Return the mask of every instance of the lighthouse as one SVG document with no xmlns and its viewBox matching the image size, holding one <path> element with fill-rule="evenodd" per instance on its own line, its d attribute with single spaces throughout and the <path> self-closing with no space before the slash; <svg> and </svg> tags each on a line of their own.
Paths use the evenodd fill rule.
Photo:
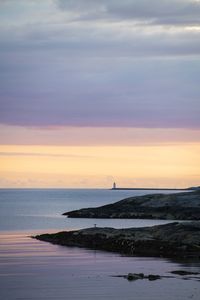
<svg viewBox="0 0 200 300">
<path fill-rule="evenodd" d="M 113 189 L 116 189 L 116 183 L 114 181 L 113 186 L 112 190 Z"/>
</svg>

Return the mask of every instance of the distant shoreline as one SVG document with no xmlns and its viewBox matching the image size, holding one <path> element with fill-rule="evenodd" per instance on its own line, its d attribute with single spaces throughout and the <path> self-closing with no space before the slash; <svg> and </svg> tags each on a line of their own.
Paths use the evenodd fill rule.
<svg viewBox="0 0 200 300">
<path fill-rule="evenodd" d="M 192 188 L 126 188 L 120 187 L 122 188 L 112 188 L 109 190 L 170 190 L 174 191 L 178 190 L 182 191 L 193 190 Z"/>
</svg>

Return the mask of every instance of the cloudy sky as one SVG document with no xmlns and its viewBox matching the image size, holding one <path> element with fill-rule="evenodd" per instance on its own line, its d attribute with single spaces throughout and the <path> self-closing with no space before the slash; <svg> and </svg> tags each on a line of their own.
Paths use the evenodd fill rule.
<svg viewBox="0 0 200 300">
<path fill-rule="evenodd" d="M 122 185 L 133 186 L 180 186 L 197 185 L 200 181 L 200 160 L 198 155 L 200 147 L 200 1 L 194 0 L 75 0 L 0 0 L 0 162 L 0 186 L 17 186 L 108 187 L 114 179 Z"/>
</svg>

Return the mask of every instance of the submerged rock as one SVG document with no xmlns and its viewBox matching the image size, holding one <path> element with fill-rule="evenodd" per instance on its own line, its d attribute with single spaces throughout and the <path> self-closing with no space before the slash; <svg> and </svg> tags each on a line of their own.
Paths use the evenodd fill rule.
<svg viewBox="0 0 200 300">
<path fill-rule="evenodd" d="M 143 273 L 128 273 L 127 277 L 126 275 L 124 276 L 127 280 L 132 281 L 133 281 L 141 279 L 149 279 L 147 280 L 152 281 L 156 280 L 161 279 L 161 276 L 159 275 L 154 275 L 152 274 L 148 275 L 144 275 Z"/>
<path fill-rule="evenodd" d="M 134 273 L 130 273 L 126 276 L 124 277 L 126 278 L 130 281 L 132 281 L 140 279 L 144 279 L 144 274 L 142 273 L 138 274 Z"/>
<path fill-rule="evenodd" d="M 174 270 L 176 271 L 171 271 L 172 274 L 174 274 L 182 276 L 189 275 L 199 275 L 200 273 L 196 272 L 192 272 L 183 270 Z"/>
<path fill-rule="evenodd" d="M 111 228 L 100 228 L 96 227 L 74 231 L 65 232 L 61 232 L 53 234 L 44 234 L 36 236 L 35 238 L 44 241 L 67 246 L 75 246 L 117 252 L 132 255 L 152 256 L 175 257 L 181 258 L 190 257 L 199 260 L 200 258 L 200 221 L 188 222 L 180 223 L 176 222 L 158 226 L 138 228 L 117 229 Z"/>
<path fill-rule="evenodd" d="M 147 276 L 148 280 L 152 281 L 156 280 L 161 279 L 161 276 L 159 275 L 155 275 L 151 274 Z"/>
<path fill-rule="evenodd" d="M 86 208 L 78 210 L 67 212 L 63 214 L 71 218 L 111 218 L 146 219 L 154 219 L 189 220 L 200 220 L 200 190 L 196 190 L 194 191 L 170 194 L 156 194 L 140 196 L 132 197 L 119 201 L 115 203 L 94 208 Z"/>
<path fill-rule="evenodd" d="M 111 277 L 119 277 L 127 279 L 129 281 L 134 281 L 142 279 L 146 279 L 150 281 L 153 281 L 165 278 L 176 279 L 178 278 L 175 276 L 161 275 L 157 275 L 153 274 L 145 275 L 142 273 L 128 273 L 128 275 L 114 275 Z M 182 278 L 183 280 L 187 279 L 185 277 L 186 275 L 188 280 L 189 279 L 198 280 L 198 282 L 200 278 L 196 275 L 199 275 L 200 273 L 196 272 L 192 272 L 183 270 L 175 270 L 177 271 L 173 271 L 169 272 L 172 273 L 174 275 L 178 275 L 183 276 Z"/>
</svg>

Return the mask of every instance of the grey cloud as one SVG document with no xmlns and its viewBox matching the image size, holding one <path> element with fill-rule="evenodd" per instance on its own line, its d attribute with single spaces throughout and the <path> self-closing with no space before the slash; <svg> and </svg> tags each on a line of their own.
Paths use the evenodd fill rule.
<svg viewBox="0 0 200 300">
<path fill-rule="evenodd" d="M 88 19 L 96 17 L 97 18 L 106 18 L 104 19 L 113 18 L 123 20 L 127 19 L 146 20 L 152 23 L 163 24 L 199 24 L 200 16 L 200 3 L 196 1 L 184 0 L 140 0 L 126 0 L 122 1 L 118 0 L 100 0 L 102 1 L 94 0 L 95 1 L 81 0 L 74 1 L 72 0 L 58 0 L 57 2 L 60 9 L 71 11 L 78 13 L 79 18 L 83 18 Z"/>
<path fill-rule="evenodd" d="M 174 28 L 136 25 L 130 22 L 109 22 L 108 16 L 119 15 L 118 19 L 125 20 L 129 19 L 128 12 L 140 19 L 152 19 L 156 22 L 172 17 L 180 16 L 180 23 L 188 5 L 188 1 L 173 1 L 174 5 L 172 10 L 172 1 L 152 2 L 157 3 L 155 11 L 146 1 L 78 1 L 59 1 L 59 8 L 71 11 L 82 12 L 86 15 L 98 16 L 99 12 L 107 16 L 107 21 L 93 19 L 92 23 L 68 19 L 55 23 L 48 19 L 33 23 L 23 25 L 1 26 L 0 31 L 0 123 L 7 124 L 29 126 L 59 126 L 66 125 L 71 126 L 162 127 L 200 127 L 199 85 L 200 69 L 199 63 L 200 45 L 200 32 Z M 188 17 L 197 15 L 199 4 L 195 13 L 193 7 L 188 10 Z M 164 15 L 163 4 L 167 7 Z M 55 14 L 60 12 L 55 9 Z"/>
<path fill-rule="evenodd" d="M 61 20 L 60 23 L 54 23 L 49 20 L 35 21 L 35 23 L 11 26 L 3 26 L 0 30 L 0 38 L 1 42 L 0 53 L 2 55 L 11 53 L 12 59 L 18 54 L 25 57 L 29 56 L 31 62 L 36 53 L 42 57 L 41 50 L 45 51 L 45 55 L 50 56 L 53 61 L 58 60 L 59 56 L 64 57 L 93 57 L 112 57 L 155 56 L 171 56 L 200 55 L 200 31 L 175 29 L 173 30 L 165 26 L 159 27 L 159 30 L 149 25 L 148 20 L 155 23 L 171 24 L 172 23 L 180 25 L 185 23 L 190 24 L 191 18 L 195 24 L 200 18 L 200 3 L 184 0 L 180 1 L 176 0 L 163 1 L 153 0 L 149 5 L 150 1 L 144 0 L 139 1 L 131 0 L 120 1 L 104 0 L 100 1 L 94 0 L 85 0 L 67 1 L 57 0 L 59 7 L 68 11 L 76 11 L 80 13 L 91 13 L 91 11 L 103 11 L 111 14 L 118 13 L 121 17 L 120 22 L 99 21 L 94 18 L 92 23 L 79 21 Z M 123 26 L 123 20 L 126 21 L 126 12 L 144 20 L 144 24 L 126 23 Z"/>
<path fill-rule="evenodd" d="M 27 53 L 24 55 L 34 55 L 34 51 L 38 52 L 44 50 L 48 56 L 51 51 L 57 51 L 54 56 L 54 60 L 56 60 L 65 53 L 66 57 L 72 57 L 76 56 L 81 57 L 88 56 L 105 57 L 145 56 L 156 56 L 163 55 L 167 56 L 188 55 L 200 55 L 200 31 L 193 31 L 189 30 L 181 31 L 170 31 L 166 30 L 154 31 L 149 28 L 147 31 L 143 28 L 134 28 L 129 27 L 121 28 L 121 26 L 102 28 L 94 25 L 90 30 L 90 26 L 75 26 L 70 24 L 64 25 L 58 30 L 56 26 L 52 28 L 45 27 L 41 29 L 41 26 L 22 28 L 24 35 L 19 38 L 13 31 L 7 30 L 7 34 L 0 32 L 1 44 L 0 53 L 13 53 L 13 57 L 16 53 Z"/>
</svg>

